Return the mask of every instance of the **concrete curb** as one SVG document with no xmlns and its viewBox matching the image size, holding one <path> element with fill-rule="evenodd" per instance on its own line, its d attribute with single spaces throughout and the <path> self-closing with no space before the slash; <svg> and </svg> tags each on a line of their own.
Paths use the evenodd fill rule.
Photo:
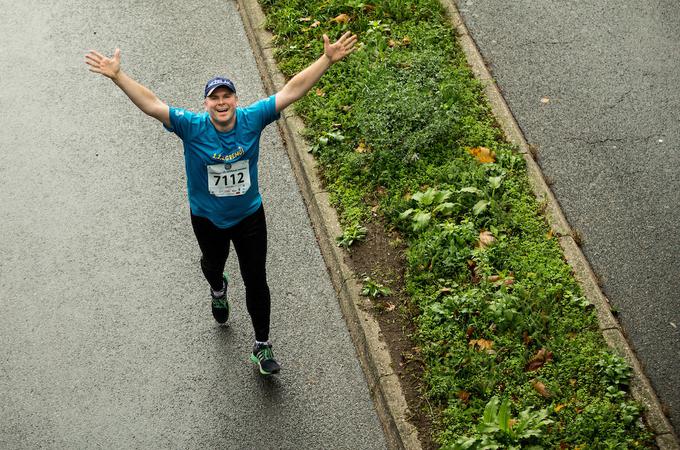
<svg viewBox="0 0 680 450">
<path fill-rule="evenodd" d="M 370 301 L 360 295 L 361 282 L 345 263 L 343 251 L 335 245 L 335 237 L 342 234 L 335 209 L 330 206 L 329 198 L 317 176 L 316 163 L 300 133 L 304 126 L 300 118 L 290 111 L 285 111 L 278 124 L 288 154 L 324 259 L 334 287 L 338 295 L 340 306 L 351 336 L 380 420 L 384 430 L 387 444 L 392 449 L 422 449 L 417 430 L 407 419 L 410 415 L 398 376 L 392 368 L 392 361 L 386 345 L 382 340 L 379 325 L 369 312 L 371 307 Z M 271 43 L 272 35 L 264 29 L 265 17 L 257 0 L 237 0 L 241 16 L 265 86 L 265 91 L 271 94 L 281 89 L 285 83 L 285 77 L 279 72 L 273 56 Z"/>
<path fill-rule="evenodd" d="M 547 206 L 545 212 L 554 234 L 558 237 L 566 259 L 589 301 L 595 305 L 600 326 L 607 344 L 625 358 L 633 369 L 634 374 L 631 383 L 631 392 L 634 398 L 645 406 L 645 420 L 656 435 L 656 442 L 660 449 L 680 449 L 680 444 L 668 419 L 663 413 L 661 405 L 634 352 L 627 341 L 616 318 L 612 315 L 608 300 L 602 292 L 591 267 L 573 238 L 571 229 L 562 212 L 558 203 L 544 179 L 540 168 L 533 158 L 528 144 L 516 121 L 488 69 L 453 0 L 440 0 L 458 34 L 459 41 L 469 64 L 475 75 L 483 84 L 485 93 L 491 105 L 493 113 L 509 141 L 518 146 L 526 161 L 531 184 L 537 198 Z"/>
</svg>

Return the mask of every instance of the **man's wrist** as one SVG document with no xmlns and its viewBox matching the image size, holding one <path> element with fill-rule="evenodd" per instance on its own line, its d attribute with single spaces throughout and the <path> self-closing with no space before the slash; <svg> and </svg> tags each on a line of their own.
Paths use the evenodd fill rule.
<svg viewBox="0 0 680 450">
<path fill-rule="evenodd" d="M 118 84 L 124 74 L 122 70 L 120 70 L 114 74 L 111 78 L 111 79 L 114 83 Z"/>
</svg>

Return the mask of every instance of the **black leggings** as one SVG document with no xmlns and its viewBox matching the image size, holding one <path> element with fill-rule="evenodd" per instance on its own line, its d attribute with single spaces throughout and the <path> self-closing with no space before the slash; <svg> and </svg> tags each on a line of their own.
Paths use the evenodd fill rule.
<svg viewBox="0 0 680 450">
<path fill-rule="evenodd" d="M 265 215 L 262 205 L 258 210 L 235 225 L 226 229 L 219 228 L 206 218 L 191 215 L 192 226 L 202 253 L 201 266 L 204 275 L 213 290 L 221 290 L 223 285 L 222 276 L 229 251 L 230 242 L 233 242 L 238 259 L 241 275 L 245 285 L 247 309 L 250 315 L 254 328 L 256 341 L 268 341 L 269 335 L 271 300 L 266 278 L 266 270 L 267 236 Z"/>
</svg>

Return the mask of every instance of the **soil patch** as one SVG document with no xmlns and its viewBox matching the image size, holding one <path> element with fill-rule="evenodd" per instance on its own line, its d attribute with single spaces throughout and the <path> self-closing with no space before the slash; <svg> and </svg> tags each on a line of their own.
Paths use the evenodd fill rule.
<svg viewBox="0 0 680 450">
<path fill-rule="evenodd" d="M 411 337 L 415 329 L 412 318 L 417 314 L 405 291 L 404 278 L 406 268 L 405 257 L 406 246 L 398 232 L 388 230 L 378 217 L 374 215 L 373 221 L 365 225 L 368 230 L 366 240 L 355 244 L 346 255 L 345 260 L 355 273 L 362 278 L 367 276 L 391 289 L 391 295 L 372 299 L 373 307 L 372 314 L 378 322 L 384 339 L 388 346 L 392 360 L 393 369 L 398 375 L 411 414 L 410 421 L 418 430 L 419 438 L 424 449 L 435 449 L 439 447 L 433 440 L 432 432 L 433 426 L 432 419 L 433 409 L 423 394 L 423 366 Z"/>
</svg>

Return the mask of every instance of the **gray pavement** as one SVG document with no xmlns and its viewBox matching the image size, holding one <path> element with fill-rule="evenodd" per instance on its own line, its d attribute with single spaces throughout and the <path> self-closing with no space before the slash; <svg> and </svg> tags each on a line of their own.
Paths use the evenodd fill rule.
<svg viewBox="0 0 680 450">
<path fill-rule="evenodd" d="M 87 71 L 83 58 L 90 47 L 109 54 L 119 45 L 126 71 L 171 104 L 200 110 L 203 84 L 212 75 L 227 73 L 236 83 L 242 105 L 265 95 L 234 1 L 201 0 L 182 2 L 102 2 L 70 0 L 11 2 L 2 0 L 0 22 L 0 107 L 4 114 L 0 139 L 0 307 L 0 448 L 303 448 L 368 449 L 385 447 L 384 437 L 277 130 L 271 125 L 263 135 L 260 179 L 268 218 L 270 247 L 268 269 L 273 301 L 272 339 L 284 369 L 278 378 L 262 379 L 248 360 L 253 338 L 235 258 L 229 262 L 233 316 L 228 327 L 217 326 L 210 315 L 207 288 L 198 266 L 199 253 L 190 227 L 180 140 L 136 109 L 110 81 Z"/>
<path fill-rule="evenodd" d="M 680 55 L 680 3 L 674 0 L 632 1 L 544 1 L 456 0 L 457 6 L 528 142 L 538 147 L 538 161 L 572 227 L 582 234 L 583 251 L 601 280 L 603 290 L 618 313 L 622 325 L 661 400 L 667 406 L 676 431 L 680 431 L 680 229 Z"/>
</svg>

